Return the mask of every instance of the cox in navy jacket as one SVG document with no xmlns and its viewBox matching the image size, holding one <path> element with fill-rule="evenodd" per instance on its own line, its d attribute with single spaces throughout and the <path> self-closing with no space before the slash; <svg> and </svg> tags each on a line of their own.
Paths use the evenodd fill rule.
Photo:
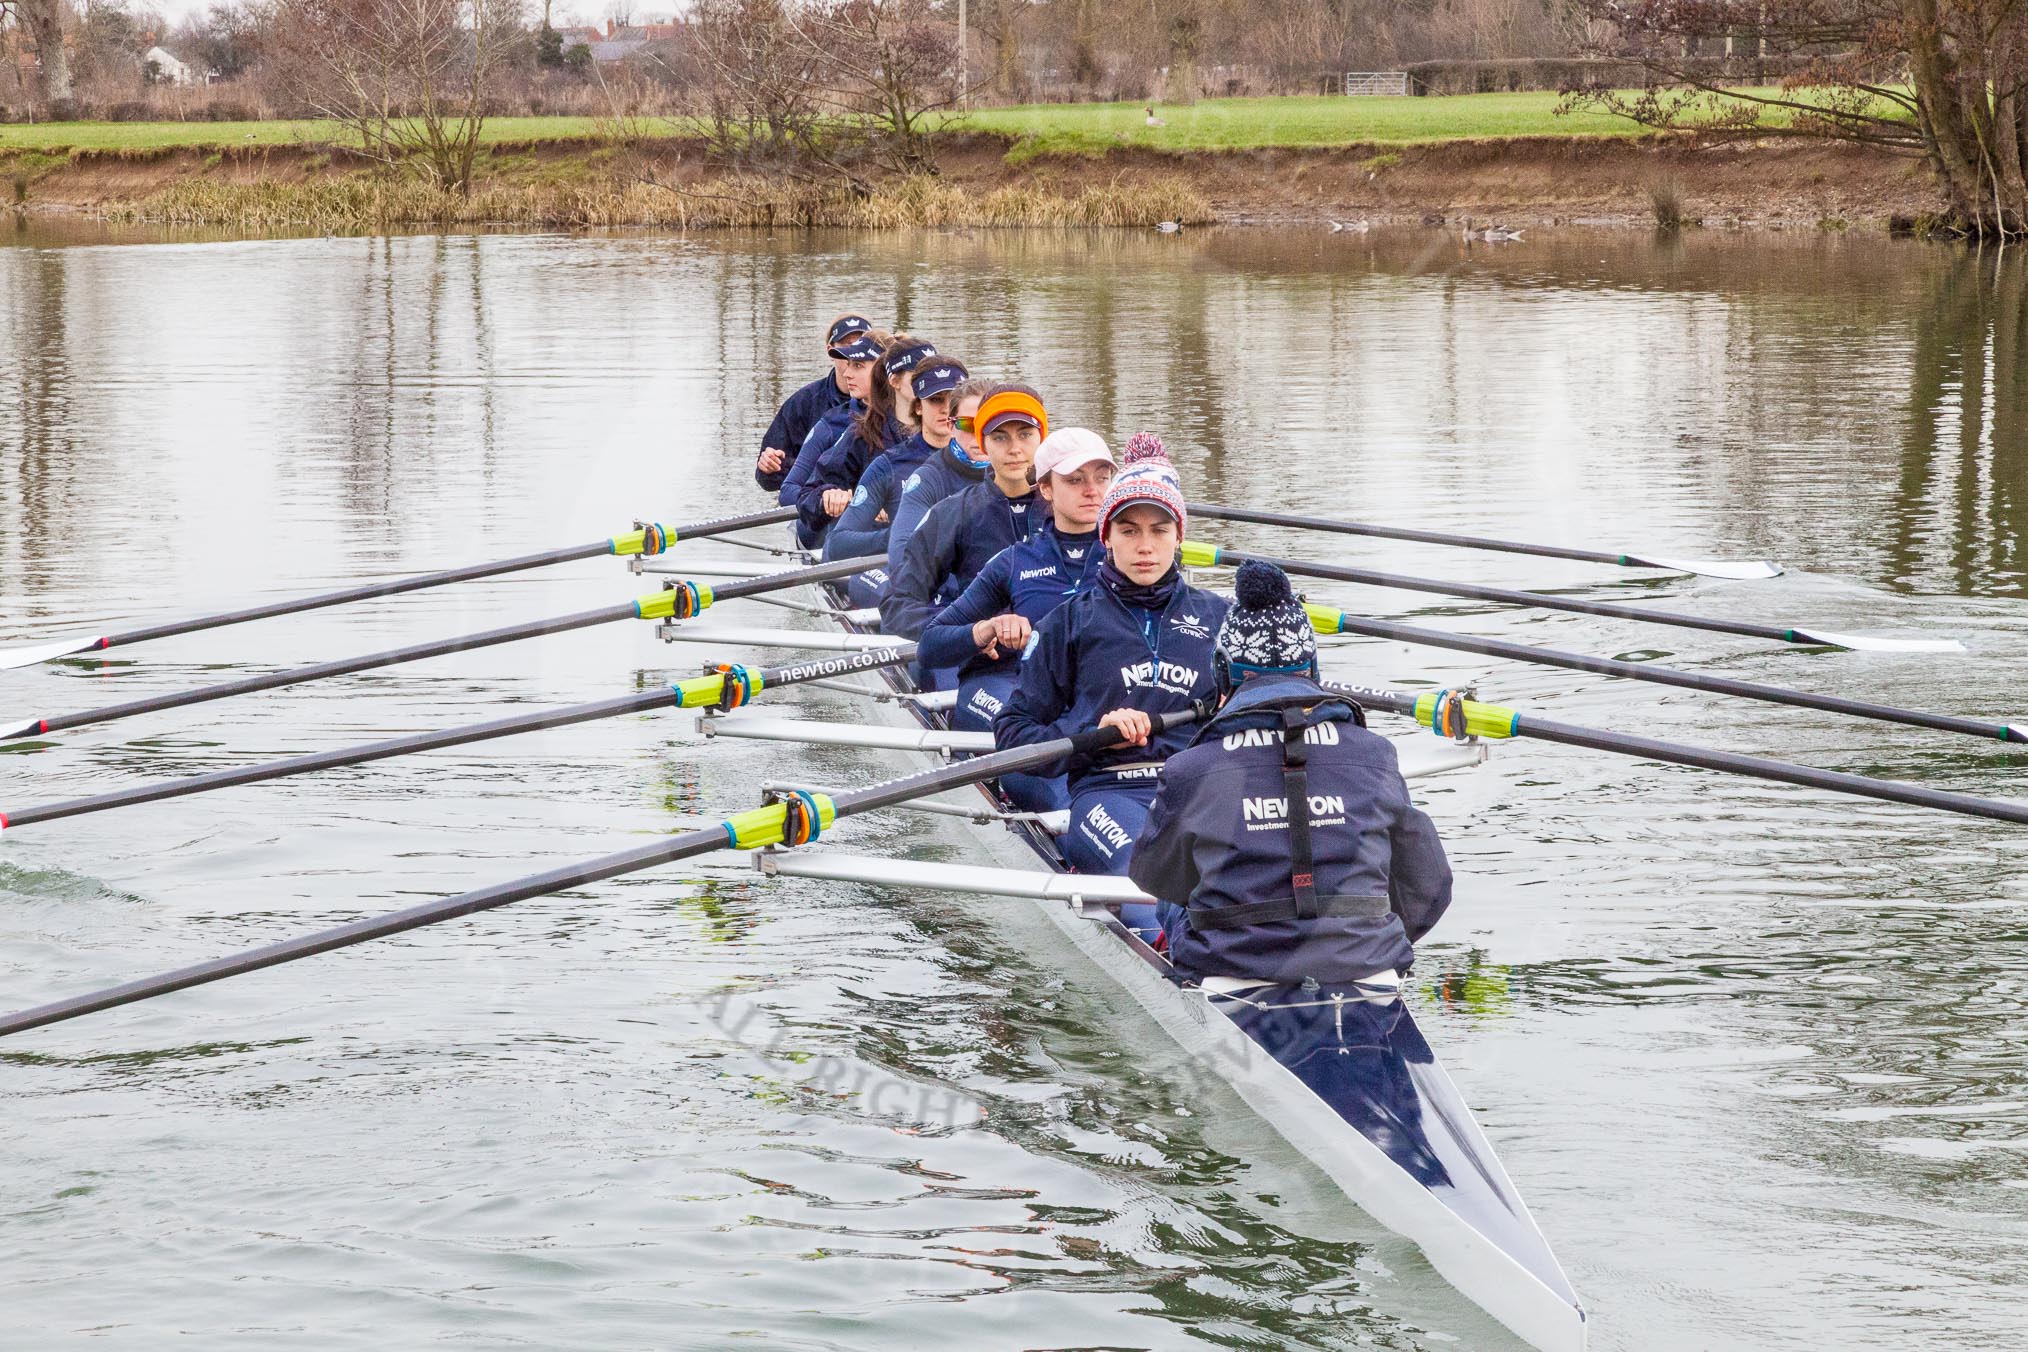
<svg viewBox="0 0 2028 1352">
<path fill-rule="evenodd" d="M 1229 605 L 1226 599 L 1179 581 L 1167 607 L 1157 615 L 1126 605 L 1102 579 L 1049 614 L 1033 633 L 1014 693 L 993 724 L 998 749 L 1038 744 L 1092 728 L 1105 713 L 1128 706 L 1153 714 L 1181 710 L 1214 693 L 1216 685 L 1212 662 L 1214 638 Z M 1187 725 L 1156 735 L 1147 747 L 1115 747 L 1090 756 L 1074 755 L 1065 761 L 1071 795 L 1123 765 L 1163 760 L 1184 748 L 1191 733 Z M 1054 773 L 1053 767 L 1040 767 L 1033 774 Z"/>
<path fill-rule="evenodd" d="M 978 621 L 1014 612 L 1034 625 L 1094 582 L 1104 551 L 1095 531 L 1069 538 L 1059 534 L 1053 520 L 1046 518 L 1025 540 L 995 553 L 958 598 L 936 615 L 920 635 L 918 658 L 924 667 L 940 669 L 959 667 L 961 679 L 972 679 L 991 672 L 1013 671 L 1020 655 L 1003 650 L 997 659 L 987 659 L 978 648 L 972 632 Z"/>
<path fill-rule="evenodd" d="M 1010 498 L 989 478 L 933 505 L 908 541 L 898 569 L 890 563 L 888 585 L 880 603 L 883 633 L 916 639 L 940 609 L 966 587 L 997 553 L 1026 540 L 1047 515 L 1048 508 L 1035 488 L 1018 498 Z"/>
<path fill-rule="evenodd" d="M 1244 682 L 1221 711 L 1197 730 L 1192 746 L 1168 759 L 1148 823 L 1135 845 L 1129 876 L 1152 896 L 1186 907 L 1186 922 L 1170 927 L 1170 959 L 1186 977 L 1217 975 L 1276 982 L 1346 983 L 1388 969 L 1405 971 L 1413 961 L 1413 945 L 1435 925 L 1451 902 L 1452 875 L 1434 825 L 1411 801 L 1391 742 L 1365 729 L 1358 707 L 1302 676 L 1256 676 Z M 1284 777 L 1284 710 L 1298 710 L 1303 731 L 1316 916 L 1298 919 L 1291 871 L 1288 792 Z"/>
<path fill-rule="evenodd" d="M 825 413 L 848 402 L 848 396 L 838 387 L 835 372 L 831 372 L 798 389 L 782 403 L 763 438 L 763 450 L 772 448 L 784 451 L 784 463 L 778 471 L 765 472 L 756 467 L 755 478 L 761 489 L 778 493 L 785 477 L 796 461 L 810 431 Z"/>
</svg>

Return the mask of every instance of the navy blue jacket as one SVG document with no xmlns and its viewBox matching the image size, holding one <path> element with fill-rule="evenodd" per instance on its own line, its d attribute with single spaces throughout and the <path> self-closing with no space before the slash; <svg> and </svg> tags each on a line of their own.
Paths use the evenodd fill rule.
<svg viewBox="0 0 2028 1352">
<path fill-rule="evenodd" d="M 769 473 L 756 468 L 755 479 L 765 491 L 779 492 L 785 477 L 796 461 L 811 429 L 826 412 L 847 402 L 847 395 L 838 387 L 834 373 L 829 372 L 799 389 L 781 404 L 763 439 L 763 449 L 774 448 L 785 452 L 782 469 Z"/>
<path fill-rule="evenodd" d="M 826 558 L 847 558 L 886 551 L 890 527 L 902 482 L 937 451 L 918 433 L 874 458 L 862 473 L 846 511 L 837 519 L 826 539 Z M 889 520 L 878 520 L 884 511 Z"/>
<path fill-rule="evenodd" d="M 1187 922 L 1170 931 L 1170 959 L 1185 977 L 1220 975 L 1267 981 L 1341 984 L 1387 969 L 1406 970 L 1414 958 L 1412 945 L 1432 928 L 1450 904 L 1453 878 L 1435 827 L 1411 801 L 1391 742 L 1366 730 L 1357 707 L 1304 676 L 1264 676 L 1248 678 L 1217 715 L 1198 730 L 1191 746 L 1168 759 L 1148 822 L 1135 844 L 1129 876 L 1151 895 L 1187 907 Z M 1317 917 L 1295 919 L 1282 731 L 1284 708 L 1301 709 Z"/>
<path fill-rule="evenodd" d="M 919 638 L 919 661 L 928 668 L 960 668 L 961 680 L 1014 669 L 1021 656 L 1002 649 L 1000 658 L 988 659 L 977 647 L 972 630 L 977 621 L 1014 612 L 1036 625 L 1063 603 L 1093 583 L 1105 552 L 1094 531 L 1078 537 L 1063 537 L 1047 517 L 1025 540 L 1002 550 L 988 561 L 959 597 L 932 619 Z"/>
<path fill-rule="evenodd" d="M 990 467 L 986 462 L 971 460 L 955 436 L 952 441 L 903 479 L 891 517 L 888 540 L 888 572 L 893 576 L 901 566 L 907 542 L 932 506 L 951 495 L 990 477 Z"/>
<path fill-rule="evenodd" d="M 827 490 L 842 489 L 849 493 L 855 489 L 862 472 L 875 457 L 907 438 L 903 427 L 890 415 L 884 429 L 885 442 L 873 446 L 863 436 L 856 418 L 836 441 L 818 457 L 816 465 L 803 482 L 796 504 L 805 529 L 822 532 L 836 520 L 824 512 L 822 500 Z"/>
<path fill-rule="evenodd" d="M 1027 539 L 1047 518 L 1048 509 L 1036 488 L 1010 500 L 990 477 L 932 505 L 906 545 L 899 570 L 890 563 L 888 584 L 881 602 L 882 632 L 911 639 L 919 637 L 935 614 L 962 592 L 996 554 Z"/>
<path fill-rule="evenodd" d="M 1166 608 L 1159 614 L 1128 605 L 1102 579 L 1052 612 L 1038 626 L 1022 659 L 1018 685 L 994 724 L 996 746 L 1003 749 L 1040 743 L 1092 728 L 1104 714 L 1125 706 L 1156 714 L 1184 709 L 1216 690 L 1212 659 L 1215 636 L 1229 604 L 1223 597 L 1180 583 Z M 1147 747 L 1117 747 L 1092 756 L 1074 755 L 1063 765 L 1072 795 L 1114 777 L 1121 766 L 1164 760 L 1184 748 L 1191 734 L 1187 725 L 1156 736 Z M 1030 773 L 1053 774 L 1052 768 L 1038 768 Z"/>
<path fill-rule="evenodd" d="M 855 400 L 827 411 L 812 428 L 784 478 L 778 496 L 778 503 L 783 506 L 799 506 L 804 486 L 815 472 L 824 452 L 849 431 L 851 422 L 864 410 L 864 404 Z M 810 548 L 820 543 L 831 520 L 819 511 L 820 522 L 814 526 L 807 519 L 799 519 L 797 526 L 799 541 L 803 547 Z"/>
</svg>

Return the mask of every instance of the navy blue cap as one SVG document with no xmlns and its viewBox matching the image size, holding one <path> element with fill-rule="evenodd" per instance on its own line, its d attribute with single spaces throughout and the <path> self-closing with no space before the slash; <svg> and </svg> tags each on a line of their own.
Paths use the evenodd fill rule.
<svg viewBox="0 0 2028 1352">
<path fill-rule="evenodd" d="M 941 359 L 916 368 L 912 388 L 917 399 L 925 399 L 951 391 L 968 378 L 968 371 L 961 363 L 950 359 Z"/>
<path fill-rule="evenodd" d="M 867 319 L 858 315 L 846 315 L 838 319 L 831 327 L 827 336 L 827 348 L 836 349 L 853 335 L 871 331 L 872 325 Z"/>
<path fill-rule="evenodd" d="M 847 336 L 844 341 L 830 347 L 830 356 L 846 360 L 874 360 L 880 357 L 884 347 L 864 331 Z"/>
<path fill-rule="evenodd" d="M 916 343 L 897 351 L 887 359 L 885 366 L 887 376 L 891 381 L 914 370 L 924 362 L 935 358 L 939 355 L 935 347 L 928 343 Z"/>
</svg>

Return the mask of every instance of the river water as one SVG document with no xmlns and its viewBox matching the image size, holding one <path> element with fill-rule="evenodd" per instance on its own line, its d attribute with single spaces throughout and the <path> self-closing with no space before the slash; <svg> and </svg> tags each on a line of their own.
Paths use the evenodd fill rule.
<svg viewBox="0 0 2028 1352">
<path fill-rule="evenodd" d="M 1879 238 L 1553 232 L 1496 250 L 1441 235 L 1265 231 L 207 239 L 18 227 L 0 251 L 0 644 L 28 643 L 312 589 L 757 508 L 750 456 L 776 398 L 817 373 L 816 336 L 835 312 L 862 308 L 1044 391 L 1058 423 L 1163 433 L 1195 498 L 1560 542 L 1782 560 L 1785 577 L 1746 584 L 1201 522 L 1193 535 L 1333 560 L 1788 624 L 1965 639 L 1965 656 L 1852 654 L 1322 583 L 1311 596 L 1440 627 L 1998 719 L 2019 716 L 2028 627 L 2028 265 Z M 1511 1348 L 1513 1341 L 1356 1210 L 1016 904 L 759 879 L 720 860 L 653 871 L 11 1039 L 0 1054 L 0 1343 L 129 1347 L 935 1347 Z M 2027 872 L 2019 829 L 1521 741 L 1478 771 L 1423 783 L 1459 871 L 1458 902 L 1416 969 L 1418 1013 L 1590 1307 L 1598 1349 L 2000 1347 L 2028 1328 Z M 866 783 L 899 765 L 874 753 L 699 741 L 687 717 L 662 712 L 8 832 L 0 844 L 0 1005 L 13 1008 L 632 845 L 754 803 L 764 777 Z M 689 671 L 699 656 L 623 624 L 19 743 L 0 759 L 0 809 L 643 688 Z M 1408 687 L 1464 682 L 1544 716 L 1999 796 L 2020 794 L 2022 754 L 2003 745 L 1376 642 L 1327 649 L 1333 674 Z M 617 601 L 653 587 L 604 559 L 0 673 L 0 723 Z M 899 813 L 842 825 L 848 846 L 965 860 L 969 829 Z M 852 717 L 848 695 L 784 692 L 803 712 Z"/>
</svg>

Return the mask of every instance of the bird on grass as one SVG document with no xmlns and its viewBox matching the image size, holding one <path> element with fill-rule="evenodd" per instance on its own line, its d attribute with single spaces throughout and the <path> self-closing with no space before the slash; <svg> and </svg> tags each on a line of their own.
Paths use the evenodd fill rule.
<svg viewBox="0 0 2028 1352">
<path fill-rule="evenodd" d="M 1154 110 L 1151 105 L 1146 107 L 1146 125 L 1150 127 L 1161 127 L 1166 125 L 1165 120 L 1156 116 Z"/>
</svg>

